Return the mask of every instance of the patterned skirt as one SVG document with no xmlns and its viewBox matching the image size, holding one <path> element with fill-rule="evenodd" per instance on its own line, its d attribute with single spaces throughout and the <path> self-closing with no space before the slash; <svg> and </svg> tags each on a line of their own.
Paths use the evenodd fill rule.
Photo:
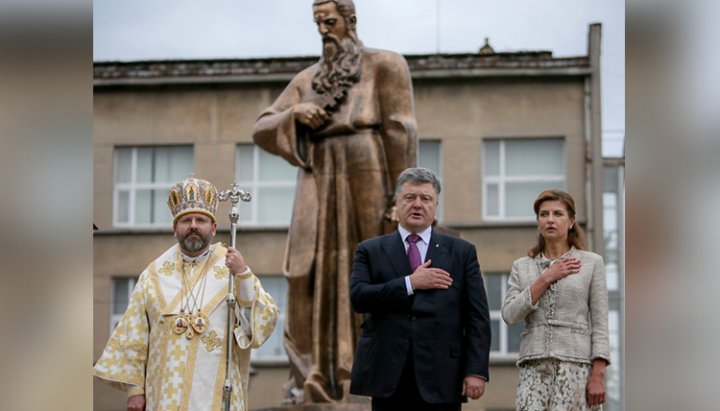
<svg viewBox="0 0 720 411">
<path fill-rule="evenodd" d="M 602 411 L 602 405 L 588 406 L 586 399 L 586 387 L 592 365 L 558 360 L 556 359 L 549 358 L 527 361 L 520 366 L 519 381 L 516 399 L 516 407 L 518 411 Z"/>
</svg>

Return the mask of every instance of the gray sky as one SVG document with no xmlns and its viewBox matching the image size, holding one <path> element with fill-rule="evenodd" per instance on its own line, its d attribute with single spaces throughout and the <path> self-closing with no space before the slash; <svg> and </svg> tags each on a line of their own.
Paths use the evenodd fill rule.
<svg viewBox="0 0 720 411">
<path fill-rule="evenodd" d="M 495 51 L 549 50 L 557 57 L 587 55 L 588 25 L 595 22 L 602 23 L 602 81 L 604 154 L 621 155 L 625 118 L 624 71 L 625 61 L 624 0 L 355 0 L 358 20 L 358 35 L 367 46 L 392 50 L 405 54 L 454 53 L 476 52 L 488 36 Z M 93 0 L 94 61 L 236 58 L 320 55 L 320 44 L 311 13 L 311 0 Z"/>
</svg>

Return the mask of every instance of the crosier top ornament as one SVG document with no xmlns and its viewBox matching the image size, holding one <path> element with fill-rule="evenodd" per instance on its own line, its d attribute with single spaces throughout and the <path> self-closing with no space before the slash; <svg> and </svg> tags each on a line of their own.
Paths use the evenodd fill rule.
<svg viewBox="0 0 720 411">
<path fill-rule="evenodd" d="M 231 204 L 231 208 L 229 216 L 231 223 L 237 223 L 239 216 L 239 212 L 237 208 L 237 205 L 241 200 L 245 202 L 250 202 L 252 198 L 252 194 L 240 189 L 238 183 L 234 182 L 231 189 L 222 191 L 218 195 L 218 200 L 223 201 L 230 200 Z"/>
</svg>

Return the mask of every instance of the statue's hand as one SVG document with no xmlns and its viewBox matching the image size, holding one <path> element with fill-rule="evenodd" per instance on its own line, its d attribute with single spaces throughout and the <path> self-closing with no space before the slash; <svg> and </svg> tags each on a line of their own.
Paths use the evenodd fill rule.
<svg viewBox="0 0 720 411">
<path fill-rule="evenodd" d="M 394 203 L 389 209 L 387 209 L 384 215 L 385 220 L 387 221 L 396 223 L 399 222 L 399 218 L 397 216 L 397 207 Z"/>
<path fill-rule="evenodd" d="M 316 104 L 311 102 L 306 102 L 293 106 L 293 116 L 296 121 L 314 130 L 320 127 L 330 120 L 330 115 L 322 108 Z"/>
</svg>

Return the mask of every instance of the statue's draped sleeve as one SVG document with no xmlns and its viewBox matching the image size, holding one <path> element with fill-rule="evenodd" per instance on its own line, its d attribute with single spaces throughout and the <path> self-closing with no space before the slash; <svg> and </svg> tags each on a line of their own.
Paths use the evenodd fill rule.
<svg viewBox="0 0 720 411">
<path fill-rule="evenodd" d="M 308 76 L 306 69 L 291 81 L 274 103 L 260 114 L 253 130 L 253 141 L 268 152 L 282 157 L 292 165 L 305 169 L 309 169 L 311 165 L 309 160 L 302 153 L 308 151 L 306 147 L 300 147 L 310 143 L 303 140 L 301 135 L 302 131 L 295 124 L 293 113 L 293 106 L 302 102 L 301 86 Z"/>
<path fill-rule="evenodd" d="M 287 250 L 282 272 L 287 276 L 303 277 L 309 275 L 315 257 L 316 245 L 318 205 L 317 200 L 317 188 L 312 172 L 312 156 L 311 143 L 301 135 L 304 131 L 296 125 L 292 112 L 293 106 L 303 102 L 303 94 L 311 81 L 313 65 L 296 76 L 287 86 L 273 104 L 261 113 L 253 129 L 253 139 L 256 144 L 268 152 L 280 156 L 290 164 L 298 167 L 298 173 L 292 222 L 289 231 Z M 289 270 L 292 263 L 293 269 Z"/>
</svg>

